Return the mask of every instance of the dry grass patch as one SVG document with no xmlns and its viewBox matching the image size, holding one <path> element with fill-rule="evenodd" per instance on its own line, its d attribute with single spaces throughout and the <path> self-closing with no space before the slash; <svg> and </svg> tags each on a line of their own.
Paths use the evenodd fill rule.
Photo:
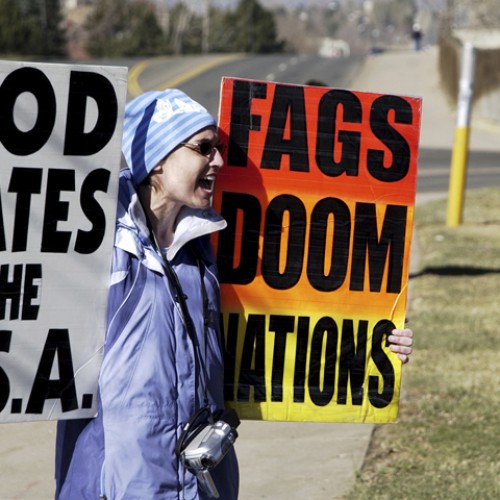
<svg viewBox="0 0 500 500">
<path fill-rule="evenodd" d="M 409 324 L 415 333 L 416 350 L 408 367 L 404 369 L 399 421 L 396 425 L 377 425 L 363 470 L 348 499 L 500 499 L 500 200 L 500 190 L 472 190 L 466 198 L 463 224 L 457 228 L 445 227 L 446 200 L 434 201 L 416 209 L 416 242 L 420 249 L 420 270 L 411 280 L 411 299 L 409 309 Z"/>
</svg>

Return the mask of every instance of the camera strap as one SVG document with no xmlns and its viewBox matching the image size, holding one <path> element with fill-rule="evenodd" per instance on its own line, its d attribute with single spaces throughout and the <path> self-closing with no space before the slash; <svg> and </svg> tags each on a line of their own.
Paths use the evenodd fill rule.
<svg viewBox="0 0 500 500">
<path fill-rule="evenodd" d="M 207 390 L 208 376 L 206 366 L 208 334 L 207 330 L 208 324 L 208 298 L 204 281 L 204 266 L 198 254 L 190 243 L 188 243 L 190 249 L 196 260 L 197 265 L 200 277 L 200 285 L 202 297 L 203 317 L 203 326 L 204 352 L 202 357 L 199 343 L 197 339 L 195 327 L 187 306 L 187 297 L 183 291 L 176 273 L 172 265 L 161 250 L 146 211 L 143 206 L 143 210 L 150 235 L 150 241 L 155 251 L 163 262 L 167 278 L 174 291 L 174 300 L 179 306 L 180 310 L 187 333 L 193 345 L 196 377 L 199 377 L 203 392 L 203 407 L 208 407 L 208 388 Z"/>
<path fill-rule="evenodd" d="M 167 276 L 174 289 L 175 293 L 174 299 L 179 305 L 188 334 L 193 344 L 195 355 L 195 361 L 202 385 L 203 393 L 203 406 L 192 415 L 184 426 L 182 433 L 176 445 L 175 452 L 179 458 L 183 449 L 197 434 L 201 429 L 199 424 L 204 420 L 213 425 L 214 421 L 214 417 L 210 409 L 208 398 L 207 387 L 208 377 L 204 361 L 207 357 L 208 327 L 208 297 L 204 281 L 204 266 L 194 248 L 190 245 L 190 249 L 195 257 L 200 276 L 203 311 L 203 320 L 204 356 L 202 357 L 200 350 L 200 346 L 196 336 L 194 324 L 190 315 L 186 301 L 187 297 L 184 293 L 181 286 L 176 273 L 168 259 L 157 250 L 163 259 L 165 266 Z M 155 238 L 155 244 L 158 249 L 158 246 Z"/>
<path fill-rule="evenodd" d="M 181 457 L 181 453 L 185 447 L 198 433 L 202 428 L 199 424 L 202 422 L 202 418 L 205 414 L 207 415 L 206 420 L 211 424 L 215 423 L 214 422 L 213 416 L 208 405 L 201 408 L 191 416 L 184 426 L 182 433 L 178 440 L 175 448 L 175 452 L 176 456 Z"/>
<path fill-rule="evenodd" d="M 204 279 L 204 269 L 199 257 L 193 250 L 196 260 L 200 276 L 200 280 L 203 308 L 203 326 L 204 330 L 203 335 L 204 351 L 202 356 L 201 347 L 197 339 L 194 323 L 189 312 L 186 300 L 187 298 L 182 289 L 176 273 L 168 259 L 159 252 L 164 261 L 167 276 L 174 289 L 175 293 L 174 300 L 178 303 L 188 335 L 193 345 L 195 356 L 195 362 L 202 386 L 203 392 L 203 405 L 208 408 L 208 402 L 207 385 L 208 377 L 206 369 L 207 346 L 208 336 L 207 328 L 208 322 L 208 299 Z"/>
</svg>

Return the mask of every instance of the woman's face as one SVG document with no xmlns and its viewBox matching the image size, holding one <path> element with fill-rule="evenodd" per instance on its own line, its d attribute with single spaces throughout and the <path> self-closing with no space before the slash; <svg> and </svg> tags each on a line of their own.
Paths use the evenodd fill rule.
<svg viewBox="0 0 500 500">
<path fill-rule="evenodd" d="M 209 127 L 192 136 L 176 149 L 160 164 L 158 171 L 158 178 L 164 201 L 181 206 L 185 205 L 192 208 L 206 208 L 210 206 L 214 188 L 215 178 L 224 164 L 220 151 L 215 147 L 218 143 L 218 136 L 215 127 Z M 202 154 L 205 148 L 209 150 L 207 154 Z"/>
</svg>

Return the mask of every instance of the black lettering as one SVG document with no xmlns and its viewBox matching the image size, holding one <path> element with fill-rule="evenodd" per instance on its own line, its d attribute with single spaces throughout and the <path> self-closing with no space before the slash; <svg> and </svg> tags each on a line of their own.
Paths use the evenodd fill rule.
<svg viewBox="0 0 500 500">
<path fill-rule="evenodd" d="M 273 359 L 271 381 L 272 390 L 271 397 L 271 401 L 283 401 L 283 387 L 284 367 L 286 355 L 286 350 L 287 334 L 293 332 L 295 319 L 293 316 L 285 316 L 271 315 L 269 330 L 275 332 L 275 338 L 273 354 Z"/>
<path fill-rule="evenodd" d="M 13 276 L 11 282 L 9 279 L 9 264 L 4 264 L 0 266 L 0 318 L 3 320 L 6 316 L 6 306 L 7 300 L 10 300 L 10 320 L 15 320 L 19 319 L 20 301 L 21 300 L 23 267 L 22 264 L 15 264 L 13 270 Z"/>
<path fill-rule="evenodd" d="M 4 409 L 8 401 L 10 393 L 10 382 L 8 377 L 6 373 L 0 365 L 0 413 Z M 9 352 L 12 335 L 12 331 L 6 330 L 0 330 L 0 352 Z"/>
<path fill-rule="evenodd" d="M 375 325 L 372 336 L 372 352 L 371 356 L 382 377 L 383 386 L 381 392 L 379 392 L 379 377 L 375 376 L 369 376 L 368 387 L 368 395 L 370 403 L 376 408 L 383 408 L 389 405 L 394 396 L 395 384 L 395 378 L 394 369 L 388 357 L 382 347 L 382 341 L 391 330 L 395 328 L 394 324 L 387 320 L 381 320 Z"/>
<path fill-rule="evenodd" d="M 372 149 L 368 149 L 367 156 L 367 166 L 368 170 L 373 177 L 384 182 L 395 182 L 401 180 L 407 175 L 410 164 L 410 149 L 407 141 L 389 122 L 389 113 L 394 110 L 394 122 L 400 124 L 411 124 L 413 120 L 413 113 L 410 105 L 404 98 L 396 96 L 387 95 L 379 97 L 375 100 L 372 106 L 370 116 L 370 125 L 374 134 L 382 143 L 386 145 L 392 154 L 392 165 L 384 167 L 384 151 Z"/>
<path fill-rule="evenodd" d="M 49 169 L 48 173 L 47 190 L 41 248 L 41 252 L 67 253 L 71 236 L 71 231 L 57 231 L 57 225 L 59 221 L 65 221 L 68 219 L 69 203 L 60 200 L 60 195 L 61 191 L 75 191 L 75 173 L 73 170 L 53 169 Z"/>
<path fill-rule="evenodd" d="M 330 292 L 340 288 L 344 282 L 347 272 L 349 257 L 351 225 L 349 207 L 342 200 L 334 198 L 326 198 L 318 202 L 314 208 L 311 217 L 309 248 L 307 268 L 307 276 L 312 287 L 320 291 Z M 329 218 L 331 214 L 333 218 L 332 250 L 329 271 L 325 272 L 325 260 Z"/>
<path fill-rule="evenodd" d="M 389 357 L 382 346 L 383 340 L 394 327 L 390 320 L 381 320 L 373 327 L 370 355 L 380 375 L 370 375 L 366 380 L 366 366 L 368 347 L 368 320 L 358 319 L 356 331 L 354 319 L 343 319 L 341 333 L 334 318 L 324 316 L 317 322 L 312 332 L 310 348 L 309 341 L 310 317 L 298 316 L 297 320 L 293 381 L 293 403 L 304 403 L 306 386 L 312 403 L 321 408 L 330 404 L 362 406 L 366 393 L 369 403 L 375 408 L 384 408 L 393 401 L 395 389 L 395 373 Z M 266 315 L 251 314 L 248 318 L 244 335 L 236 402 L 250 402 L 253 388 L 253 402 L 267 401 L 267 394 L 265 370 L 266 342 Z M 296 316 L 270 315 L 268 331 L 275 333 L 271 374 L 271 402 L 283 402 L 285 398 L 291 397 L 290 388 L 284 388 L 285 365 L 290 358 L 288 337 L 294 330 Z M 236 373 L 238 367 L 237 350 L 240 314 L 231 312 L 228 317 L 226 341 L 225 401 L 234 401 Z M 223 319 L 221 315 L 221 327 L 223 332 Z M 336 391 L 336 402 L 332 403 Z"/>
<path fill-rule="evenodd" d="M 102 75 L 90 72 L 72 71 L 70 79 L 70 90 L 68 100 L 68 105 L 64 151 L 64 155 L 87 156 L 93 155 L 103 149 L 112 137 L 116 127 L 118 112 L 118 102 L 113 86 L 109 80 Z M 98 118 L 92 131 L 85 132 L 85 121 L 88 97 L 94 99 L 98 108 Z"/>
<path fill-rule="evenodd" d="M 250 131 L 256 131 L 260 130 L 261 124 L 261 117 L 251 113 L 252 99 L 264 99 L 267 94 L 267 83 L 253 82 L 242 80 L 235 80 L 233 84 L 233 98 L 231 112 L 231 118 L 228 151 L 228 164 L 232 166 L 241 167 L 246 167 L 248 158 L 249 136 Z"/>
<path fill-rule="evenodd" d="M 348 385 L 350 380 L 351 397 L 353 405 L 361 405 L 363 398 L 363 383 L 365 374 L 366 352 L 368 321 L 360 320 L 357 335 L 357 343 L 354 339 L 354 329 L 353 320 L 343 320 L 341 344 L 341 350 L 339 366 L 339 375 L 337 401 L 338 404 L 347 404 Z"/>
<path fill-rule="evenodd" d="M 94 252 L 98 249 L 102 242 L 104 237 L 106 226 L 106 216 L 101 206 L 94 197 L 96 191 L 107 192 L 110 176 L 110 172 L 105 169 L 97 169 L 87 175 L 82 185 L 80 196 L 80 203 L 84 213 L 92 224 L 92 229 L 88 231 L 78 230 L 75 245 L 75 251 L 82 254 L 89 254 Z"/>
<path fill-rule="evenodd" d="M 297 336 L 296 358 L 294 372 L 294 402 L 302 403 L 305 399 L 305 383 L 306 375 L 307 355 L 309 332 L 309 328 L 310 318 L 306 317 L 298 317 Z"/>
<path fill-rule="evenodd" d="M 13 398 L 11 402 L 11 414 L 18 414 L 22 413 L 22 398 Z"/>
<path fill-rule="evenodd" d="M 222 197 L 221 214 L 227 221 L 228 227 L 220 233 L 218 242 L 217 261 L 219 273 L 220 283 L 248 284 L 252 282 L 255 277 L 257 271 L 261 209 L 258 199 L 250 195 L 242 193 L 229 193 L 225 192 Z M 241 247 L 241 253 L 238 267 L 234 268 L 234 257 L 236 246 L 236 230 L 238 213 L 242 214 L 243 220 L 241 240 L 245 243 Z"/>
<path fill-rule="evenodd" d="M 39 285 L 34 284 L 35 280 L 42 280 L 42 268 L 41 264 L 26 264 L 23 292 L 22 319 L 25 320 L 35 320 L 37 319 L 40 306 L 31 304 L 32 300 L 38 298 Z"/>
<path fill-rule="evenodd" d="M 309 379 L 308 383 L 310 396 L 313 403 L 318 406 L 325 406 L 329 404 L 333 397 L 335 388 L 335 372 L 337 356 L 338 332 L 338 328 L 334 320 L 328 317 L 324 317 L 319 320 L 314 329 L 311 344 L 311 348 L 309 372 Z M 324 366 L 324 372 L 322 378 L 322 366 Z"/>
<path fill-rule="evenodd" d="M 265 315 L 249 315 L 247 323 L 242 354 L 238 390 L 238 401 L 250 401 L 250 387 L 253 386 L 254 390 L 254 402 L 266 401 L 265 370 Z"/>
<path fill-rule="evenodd" d="M 44 404 L 47 399 L 60 399 L 62 410 L 64 412 L 72 411 L 78 408 L 71 349 L 70 345 L 69 332 L 67 329 L 50 329 L 47 338 L 41 357 L 26 409 L 26 414 L 39 414 L 43 413 Z M 59 375 L 60 379 L 50 379 L 50 376 L 56 356 L 57 356 Z"/>
<path fill-rule="evenodd" d="M 265 281 L 271 288 L 280 289 L 288 289 L 292 287 L 299 281 L 302 270 L 305 241 L 305 234 L 307 217 L 304 205 L 299 198 L 289 195 L 282 195 L 273 199 L 269 204 L 266 213 L 262 262 L 262 274 Z M 290 219 L 286 255 L 286 262 L 284 271 L 280 273 L 280 257 L 283 228 L 284 212 L 288 212 Z"/>
<path fill-rule="evenodd" d="M 225 339 L 224 362 L 224 397 L 225 401 L 234 401 L 235 397 L 235 379 L 236 367 L 237 345 L 238 336 L 239 314 L 235 313 L 229 313 L 227 333 L 225 332 L 222 313 L 220 323 L 221 331 Z"/>
<path fill-rule="evenodd" d="M 11 154 L 19 156 L 25 156 L 30 155 L 40 150 L 51 136 L 56 116 L 56 99 L 51 83 L 44 73 L 38 69 L 25 67 L 14 71 L 7 76 L 0 87 L 0 141 Z M 17 98 L 25 92 L 30 93 L 34 96 L 37 102 L 37 115 L 35 123 L 31 130 L 25 131 L 19 129 L 15 123 L 14 110 Z"/>
<path fill-rule="evenodd" d="M 25 251 L 27 247 L 27 240 L 30 216 L 31 200 L 32 194 L 41 194 L 42 175 L 44 170 L 32 168 L 23 168 L 13 167 L 8 191 L 12 193 L 17 193 L 13 234 L 12 251 L 15 252 Z"/>
<path fill-rule="evenodd" d="M 388 268 L 387 293 L 400 293 L 402 284 L 402 275 L 404 256 L 407 210 L 407 206 L 387 205 L 380 237 L 378 239 L 376 208 L 375 204 L 369 203 L 357 203 L 356 208 L 353 244 L 351 273 L 350 290 L 363 291 L 366 265 L 366 260 L 368 256 L 369 270 L 369 284 L 371 292 L 380 292 L 384 273 L 387 261 Z"/>
<path fill-rule="evenodd" d="M 1 193 L 0 194 L 0 252 L 6 250 L 6 245 L 5 228 L 3 214 L 2 206 Z"/>
<path fill-rule="evenodd" d="M 7 300 L 10 300 L 10 315 L 8 319 L 13 320 L 18 320 L 21 312 L 21 320 L 34 320 L 38 317 L 39 306 L 31 303 L 33 299 L 37 298 L 39 286 L 34 284 L 35 280 L 41 279 L 42 275 L 42 266 L 39 264 L 27 264 L 25 267 L 23 288 L 23 264 L 17 264 L 13 266 L 13 279 L 9 282 L 9 264 L 0 265 L 0 319 L 6 319 L 6 306 Z"/>
<path fill-rule="evenodd" d="M 93 394 L 84 394 L 82 395 L 81 408 L 84 409 L 88 409 L 92 408 L 93 398 Z"/>
<path fill-rule="evenodd" d="M 316 145 L 316 161 L 319 169 L 326 175 L 333 177 L 339 176 L 344 173 L 349 176 L 357 176 L 360 151 L 361 133 L 353 131 L 338 131 L 338 141 L 341 145 L 341 157 L 338 162 L 335 158 L 335 152 L 339 149 L 335 143 L 338 108 L 342 106 L 344 122 L 353 123 L 362 123 L 362 107 L 358 97 L 351 92 L 343 90 L 331 90 L 322 97 L 318 109 L 318 127 Z"/>
<path fill-rule="evenodd" d="M 287 85 L 276 85 L 264 151 L 260 168 L 280 170 L 282 155 L 288 155 L 290 160 L 290 171 L 309 172 L 306 116 L 303 87 Z M 285 135 L 290 136 L 285 139 Z"/>
</svg>

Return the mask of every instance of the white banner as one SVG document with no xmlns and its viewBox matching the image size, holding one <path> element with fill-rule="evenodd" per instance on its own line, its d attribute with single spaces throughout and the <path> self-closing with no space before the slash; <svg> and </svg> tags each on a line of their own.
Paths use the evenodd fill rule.
<svg viewBox="0 0 500 500">
<path fill-rule="evenodd" d="M 105 327 L 107 295 L 115 222 L 123 112 L 126 98 L 127 68 L 0 61 L 0 422 L 81 418 L 95 415 L 97 382 L 101 361 Z"/>
</svg>

